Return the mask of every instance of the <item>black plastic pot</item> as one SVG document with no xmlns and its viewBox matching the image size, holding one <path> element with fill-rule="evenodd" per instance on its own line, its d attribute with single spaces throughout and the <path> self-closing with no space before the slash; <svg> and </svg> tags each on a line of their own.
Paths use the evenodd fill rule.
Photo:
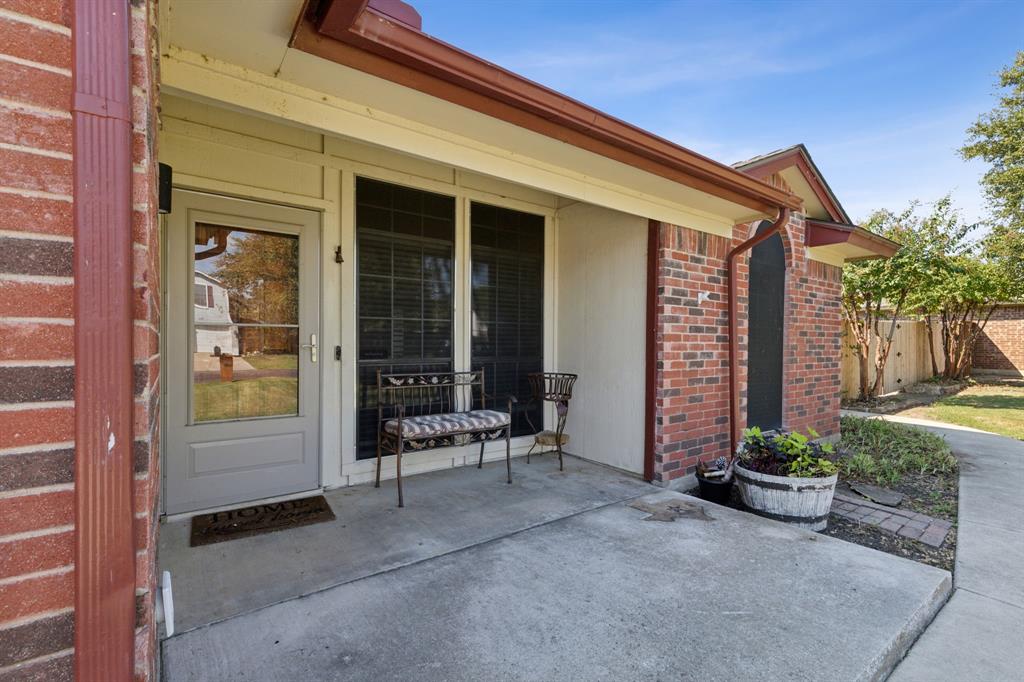
<svg viewBox="0 0 1024 682">
<path fill-rule="evenodd" d="M 700 497 L 707 501 L 723 505 L 728 505 L 734 480 L 723 481 L 714 479 L 707 479 L 697 476 Z"/>
</svg>

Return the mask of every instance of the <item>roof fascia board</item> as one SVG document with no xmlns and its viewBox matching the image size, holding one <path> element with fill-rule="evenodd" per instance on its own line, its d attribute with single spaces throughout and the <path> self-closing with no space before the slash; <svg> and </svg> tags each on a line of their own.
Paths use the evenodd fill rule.
<svg viewBox="0 0 1024 682">
<path fill-rule="evenodd" d="M 291 47 L 354 68 L 639 168 L 768 215 L 774 215 L 781 206 L 797 209 L 801 201 L 797 196 L 651 134 L 386 17 L 366 6 L 351 25 L 345 25 L 353 3 L 349 0 L 328 1 L 319 26 L 304 12 L 300 17 L 292 36 Z"/>
<path fill-rule="evenodd" d="M 805 225 L 805 245 L 810 248 L 839 245 L 843 245 L 862 250 L 860 253 L 851 253 L 851 259 L 874 258 L 887 258 L 893 256 L 898 250 L 900 245 L 892 241 L 858 226 L 835 224 L 812 220 L 806 220 Z"/>
</svg>

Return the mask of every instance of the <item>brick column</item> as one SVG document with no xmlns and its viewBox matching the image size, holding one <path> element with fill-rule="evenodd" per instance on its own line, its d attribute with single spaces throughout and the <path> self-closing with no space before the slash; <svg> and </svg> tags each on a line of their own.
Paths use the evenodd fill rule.
<svg viewBox="0 0 1024 682">
<path fill-rule="evenodd" d="M 730 239 L 678 226 L 662 224 L 659 232 L 657 277 L 654 472 L 653 482 L 667 486 L 693 472 L 697 462 L 729 453 L 728 401 L 728 332 L 725 258 L 729 250 L 754 234 L 756 224 L 735 225 Z M 804 218 L 795 213 L 781 234 L 787 258 L 784 334 L 783 421 L 786 428 L 805 430 L 810 426 L 824 436 L 838 434 L 840 386 L 841 317 L 840 308 L 841 269 L 807 259 L 803 242 Z M 739 351 L 740 422 L 746 423 L 748 253 L 737 260 Z"/>
<path fill-rule="evenodd" d="M 135 478 L 134 501 L 136 552 L 136 637 L 135 670 L 137 680 L 155 679 L 156 643 L 155 611 L 156 567 L 156 545 L 158 526 L 160 478 L 159 463 L 160 367 L 159 345 L 160 303 L 160 249 L 159 245 L 157 148 L 159 79 L 156 70 L 158 56 L 157 5 L 155 1 L 133 0 L 131 4 L 131 45 L 133 100 L 133 247 L 134 251 L 133 280 L 135 296 L 133 352 L 136 378 L 134 426 Z"/>
<path fill-rule="evenodd" d="M 0 679 L 66 680 L 72 678 L 74 571 L 74 351 L 71 103 L 71 2 L 62 0 L 0 0 L 0 93 L 0 418 Z M 156 58 L 155 6 L 133 1 L 134 170 L 135 396 L 135 505 L 137 634 L 136 673 L 141 680 L 151 677 L 155 658 L 152 598 L 154 575 L 158 465 L 158 234 L 155 210 Z"/>
<path fill-rule="evenodd" d="M 655 395 L 654 483 L 667 485 L 691 472 L 699 459 L 713 458 L 728 451 L 728 384 L 725 371 L 728 365 L 728 338 L 725 258 L 731 243 L 726 238 L 663 223 L 659 234 L 657 280 L 657 363 Z"/>
<path fill-rule="evenodd" d="M 842 268 L 808 259 L 804 241 L 804 221 L 802 216 L 794 216 L 787 228 L 787 264 L 783 380 L 783 428 L 805 432 L 811 427 L 823 437 L 838 435 L 841 393 L 842 313 L 840 304 Z"/>
</svg>

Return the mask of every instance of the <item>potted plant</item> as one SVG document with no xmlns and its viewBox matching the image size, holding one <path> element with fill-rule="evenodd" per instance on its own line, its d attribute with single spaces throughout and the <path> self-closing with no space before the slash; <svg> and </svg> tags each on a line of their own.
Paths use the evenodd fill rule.
<svg viewBox="0 0 1024 682">
<path fill-rule="evenodd" d="M 708 463 L 698 462 L 695 473 L 699 488 L 699 493 L 702 499 L 719 504 L 727 505 L 730 498 L 734 480 L 733 473 L 733 459 L 721 456 Z"/>
<path fill-rule="evenodd" d="M 738 448 L 735 475 L 744 505 L 761 515 L 816 531 L 825 530 L 837 480 L 837 467 L 833 461 L 834 449 L 831 444 L 814 442 L 820 436 L 812 429 L 808 430 L 809 437 L 798 432 L 763 433 L 758 427 L 744 429 L 742 442 Z"/>
</svg>

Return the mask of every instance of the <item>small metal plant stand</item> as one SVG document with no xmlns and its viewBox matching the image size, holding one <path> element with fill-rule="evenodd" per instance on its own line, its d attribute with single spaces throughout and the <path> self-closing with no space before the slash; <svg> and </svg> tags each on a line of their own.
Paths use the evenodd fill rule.
<svg viewBox="0 0 1024 682">
<path fill-rule="evenodd" d="M 531 390 L 531 397 L 524 413 L 532 430 L 537 431 L 529 417 L 529 407 L 535 402 L 554 402 L 557 416 L 555 431 L 543 430 L 536 433 L 534 442 L 527 454 L 527 463 L 531 462 L 530 457 L 536 447 L 554 447 L 554 450 L 542 450 L 536 454 L 558 452 L 560 472 L 564 470 L 563 453 L 563 446 L 568 443 L 569 437 L 564 431 L 568 410 L 568 404 L 572 397 L 572 390 L 579 375 L 566 373 L 545 372 L 528 374 L 528 378 Z"/>
</svg>

